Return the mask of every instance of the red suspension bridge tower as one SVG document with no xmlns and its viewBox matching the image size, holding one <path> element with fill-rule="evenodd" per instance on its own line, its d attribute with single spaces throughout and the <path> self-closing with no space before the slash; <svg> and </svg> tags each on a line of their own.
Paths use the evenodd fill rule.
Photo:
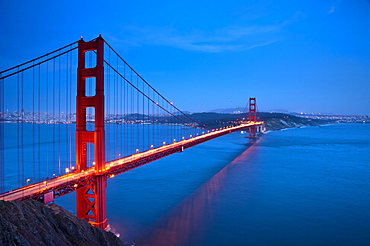
<svg viewBox="0 0 370 246">
<path fill-rule="evenodd" d="M 91 142 L 94 146 L 95 175 L 89 185 L 76 191 L 77 213 L 78 217 L 84 219 L 95 226 L 106 230 L 108 225 L 106 215 L 106 175 L 102 174 L 105 166 L 105 140 L 104 117 L 104 39 L 100 36 L 91 42 L 86 42 L 81 39 L 78 44 L 78 59 L 77 82 L 76 113 L 76 170 L 80 172 L 87 169 L 87 144 Z M 95 109 L 94 131 L 88 131 L 86 123 L 86 110 L 89 106 Z M 85 53 L 92 50 L 96 55 L 96 67 L 86 68 Z M 95 96 L 86 96 L 86 78 L 95 79 Z"/>
<path fill-rule="evenodd" d="M 249 120 L 250 122 L 255 124 L 257 122 L 256 107 L 256 99 L 255 97 L 253 98 L 249 98 Z M 252 138 L 256 138 L 257 128 L 258 127 L 254 126 L 249 128 L 249 137 Z"/>
</svg>

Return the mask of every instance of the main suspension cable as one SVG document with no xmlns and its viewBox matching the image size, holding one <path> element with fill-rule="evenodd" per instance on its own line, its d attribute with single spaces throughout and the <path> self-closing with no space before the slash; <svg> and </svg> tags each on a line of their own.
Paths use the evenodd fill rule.
<svg viewBox="0 0 370 246">
<path fill-rule="evenodd" d="M 141 80 L 155 92 L 169 104 L 179 112 L 183 115 L 188 118 L 192 121 L 195 122 L 200 125 L 207 129 L 213 129 L 209 127 L 203 124 L 202 124 L 183 112 L 172 103 L 169 101 L 154 88 L 138 73 L 119 55 L 117 51 L 115 51 L 111 45 L 104 40 L 104 41 L 109 48 L 125 63 L 125 65 L 129 67 Z"/>
</svg>

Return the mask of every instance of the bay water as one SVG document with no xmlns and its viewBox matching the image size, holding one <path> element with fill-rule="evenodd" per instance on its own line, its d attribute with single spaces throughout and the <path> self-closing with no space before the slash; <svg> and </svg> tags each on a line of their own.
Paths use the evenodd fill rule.
<svg viewBox="0 0 370 246">
<path fill-rule="evenodd" d="M 196 246 L 247 245 L 370 245 L 370 124 L 336 124 L 325 126 L 283 130 L 266 133 L 256 141 L 252 141 L 239 132 L 221 137 L 122 174 L 108 180 L 107 195 L 107 216 L 113 231 L 128 245 L 192 245 Z M 75 193 L 56 199 L 54 202 L 75 213 Z"/>
</svg>

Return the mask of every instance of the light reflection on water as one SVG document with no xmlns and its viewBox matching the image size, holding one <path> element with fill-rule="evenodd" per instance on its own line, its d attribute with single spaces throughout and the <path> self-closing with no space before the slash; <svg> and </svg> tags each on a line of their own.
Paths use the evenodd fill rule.
<svg viewBox="0 0 370 246">
<path fill-rule="evenodd" d="M 213 216 L 213 205 L 218 199 L 219 192 L 223 187 L 229 173 L 238 170 L 234 167 L 241 164 L 246 164 L 246 159 L 256 151 L 255 145 L 251 145 L 248 149 L 222 169 L 190 195 L 187 197 L 166 214 L 159 219 L 154 225 L 152 230 L 147 237 L 147 245 L 154 245 L 171 246 L 176 245 L 180 246 L 184 245 L 198 245 L 202 238 L 205 225 L 211 221 Z M 256 140 L 250 140 L 253 144 Z"/>
</svg>

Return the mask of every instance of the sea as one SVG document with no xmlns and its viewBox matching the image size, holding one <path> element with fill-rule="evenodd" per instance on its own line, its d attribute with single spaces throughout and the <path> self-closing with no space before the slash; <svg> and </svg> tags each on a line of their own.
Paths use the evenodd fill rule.
<svg viewBox="0 0 370 246">
<path fill-rule="evenodd" d="M 255 140 L 246 138 L 246 133 L 239 132 L 221 137 L 130 171 L 108 180 L 107 195 L 107 215 L 111 228 L 127 245 L 174 246 L 228 246 L 265 245 L 370 245 L 370 124 L 334 124 L 330 125 L 298 128 L 267 132 Z M 70 194 L 54 201 L 71 212 L 75 212 L 75 194 Z"/>
</svg>

